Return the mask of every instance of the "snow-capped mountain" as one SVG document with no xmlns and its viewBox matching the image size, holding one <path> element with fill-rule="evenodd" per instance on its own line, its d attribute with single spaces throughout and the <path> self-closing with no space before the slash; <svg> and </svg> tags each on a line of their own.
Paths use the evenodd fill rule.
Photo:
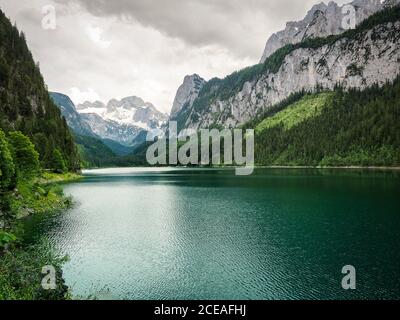
<svg viewBox="0 0 400 320">
<path fill-rule="evenodd" d="M 104 140 L 110 140 L 115 141 L 125 146 L 132 146 L 137 145 L 136 139 L 143 131 L 147 131 L 142 128 L 134 125 L 121 123 L 111 120 L 105 120 L 99 115 L 95 113 L 83 113 L 79 115 L 83 121 L 88 124 L 93 132 Z"/>
<path fill-rule="evenodd" d="M 132 97 L 127 97 L 120 100 L 114 99 L 110 100 L 107 105 L 99 101 L 93 102 L 95 103 L 86 102 L 77 106 L 77 110 L 81 115 L 96 114 L 104 120 L 113 122 L 113 126 L 116 124 L 128 127 L 136 127 L 147 131 L 161 127 L 164 122 L 168 119 L 167 115 L 162 113 L 155 108 L 151 103 L 145 102 L 140 97 L 130 96 Z M 94 122 L 92 128 L 95 129 L 96 125 Z M 87 120 L 94 117 L 86 117 Z"/>
<path fill-rule="evenodd" d="M 75 134 L 82 136 L 88 136 L 102 140 L 115 154 L 128 154 L 135 147 L 145 141 L 147 131 L 160 128 L 167 118 L 167 116 L 158 111 L 152 104 L 143 102 L 141 98 L 133 97 L 124 98 L 120 101 L 113 99 L 106 106 L 101 102 L 86 102 L 76 107 L 68 96 L 60 93 L 51 92 L 50 94 L 55 104 L 59 107 L 69 126 Z"/>
</svg>

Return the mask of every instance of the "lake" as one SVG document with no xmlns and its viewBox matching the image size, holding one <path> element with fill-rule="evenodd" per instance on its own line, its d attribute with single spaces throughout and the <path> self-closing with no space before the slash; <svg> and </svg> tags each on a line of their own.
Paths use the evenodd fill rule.
<svg viewBox="0 0 400 320">
<path fill-rule="evenodd" d="M 234 169 L 144 168 L 90 170 L 83 173 L 86 177 L 83 181 L 64 186 L 65 193 L 72 195 L 75 203 L 73 208 L 61 214 L 35 217 L 28 221 L 27 238 L 35 239 L 41 233 L 53 244 L 58 252 L 70 258 L 63 269 L 65 279 L 74 296 L 104 299 L 374 299 L 400 298 L 400 173 L 392 171 L 293 169 L 257 169 L 252 176 L 235 176 Z M 341 285 L 344 265 L 353 265 L 356 269 L 356 290 L 344 290 Z"/>
</svg>

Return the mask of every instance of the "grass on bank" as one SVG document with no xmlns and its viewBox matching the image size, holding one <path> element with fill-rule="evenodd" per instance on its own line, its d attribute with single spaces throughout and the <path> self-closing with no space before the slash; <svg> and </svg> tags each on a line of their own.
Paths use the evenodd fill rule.
<svg viewBox="0 0 400 320">
<path fill-rule="evenodd" d="M 16 214 L 16 218 L 21 218 L 32 214 L 43 213 L 50 211 L 59 210 L 68 207 L 71 203 L 71 199 L 64 196 L 63 190 L 60 184 L 76 181 L 82 179 L 82 176 L 73 173 L 57 174 L 48 172 L 44 172 L 40 177 L 32 181 L 19 182 L 17 187 L 12 194 L 12 209 Z"/>
<path fill-rule="evenodd" d="M 21 218 L 34 214 L 45 214 L 68 208 L 72 203 L 70 198 L 65 196 L 60 184 L 80 180 L 82 176 L 71 173 L 59 174 L 48 172 L 44 172 L 38 177 L 30 181 L 19 181 L 16 188 L 11 194 L 9 199 L 11 211 L 15 218 L 7 228 L 7 232 L 0 229 L 0 300 L 49 300 L 70 299 L 70 294 L 62 276 L 61 267 L 66 258 L 55 255 L 54 250 L 49 244 L 45 243 L 29 246 L 22 244 L 23 230 Z M 42 268 L 47 265 L 55 266 L 56 272 L 56 290 L 44 290 L 40 284 L 45 274 L 41 274 Z"/>
</svg>

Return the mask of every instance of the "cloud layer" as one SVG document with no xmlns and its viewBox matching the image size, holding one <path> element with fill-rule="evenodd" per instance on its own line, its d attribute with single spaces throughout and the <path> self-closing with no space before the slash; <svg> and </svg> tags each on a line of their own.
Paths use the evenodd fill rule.
<svg viewBox="0 0 400 320">
<path fill-rule="evenodd" d="M 0 7 L 26 34 L 28 42 L 36 60 L 40 62 L 41 68 L 50 90 L 71 94 L 76 103 L 86 98 L 91 100 L 98 98 L 104 101 L 131 95 L 136 95 L 155 104 L 161 111 L 169 111 L 177 89 L 186 74 L 198 73 L 206 79 L 216 76 L 222 77 L 234 71 L 258 62 L 269 35 L 283 28 L 288 20 L 302 19 L 316 0 L 170 0 L 34 0 L 28 1 L 0 0 Z M 56 8 L 57 18 L 57 26 L 55 30 L 44 30 L 41 25 L 43 17 L 42 8 L 46 5 L 52 5 Z"/>
</svg>

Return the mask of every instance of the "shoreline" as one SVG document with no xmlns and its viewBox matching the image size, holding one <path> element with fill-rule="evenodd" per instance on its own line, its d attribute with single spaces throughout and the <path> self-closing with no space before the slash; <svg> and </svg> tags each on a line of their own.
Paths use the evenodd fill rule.
<svg viewBox="0 0 400 320">
<path fill-rule="evenodd" d="M 362 166 L 332 166 L 334 167 L 328 166 L 255 166 L 254 169 L 261 168 L 282 169 L 339 169 L 350 170 L 354 169 L 359 170 L 381 170 L 396 171 L 400 170 L 400 167 L 393 167 L 381 166 L 383 167 L 377 166 L 366 166 L 368 167 Z"/>
<path fill-rule="evenodd" d="M 262 165 L 254 165 L 254 169 L 319 169 L 326 170 L 330 169 L 339 170 L 364 170 L 395 171 L 400 171 L 400 166 L 391 167 L 385 166 L 321 166 L 301 166 L 279 165 L 264 166 Z M 121 167 L 105 167 L 89 168 L 83 169 L 83 174 L 80 179 L 65 182 L 73 182 L 78 181 L 84 178 L 84 171 L 100 170 L 107 169 L 127 169 L 132 168 L 155 169 L 161 169 L 159 168 L 168 169 L 206 169 L 234 169 L 242 167 L 230 166 L 125 166 Z"/>
<path fill-rule="evenodd" d="M 10 236 L 7 244 L 0 248 L 0 282 L 2 286 L 0 290 L 0 300 L 37 300 L 41 299 L 60 300 L 70 300 L 72 296 L 63 276 L 62 266 L 65 261 L 65 257 L 59 256 L 50 244 L 46 242 L 41 233 L 36 243 L 26 243 L 24 239 L 27 219 L 43 214 L 48 215 L 66 210 L 73 205 L 73 200 L 64 194 L 62 184 L 79 181 L 85 177 L 76 173 L 57 174 L 49 172 L 43 172 L 40 176 L 30 181 L 20 182 L 17 187 L 8 197 L 11 204 L 11 211 L 15 215 L 15 219 L 12 223 L 10 230 L 2 234 Z M 40 270 L 47 265 L 52 265 L 56 271 L 56 280 L 58 284 L 56 290 L 50 291 L 43 290 L 41 283 L 43 276 Z M 17 267 L 19 274 L 14 274 Z"/>
</svg>

